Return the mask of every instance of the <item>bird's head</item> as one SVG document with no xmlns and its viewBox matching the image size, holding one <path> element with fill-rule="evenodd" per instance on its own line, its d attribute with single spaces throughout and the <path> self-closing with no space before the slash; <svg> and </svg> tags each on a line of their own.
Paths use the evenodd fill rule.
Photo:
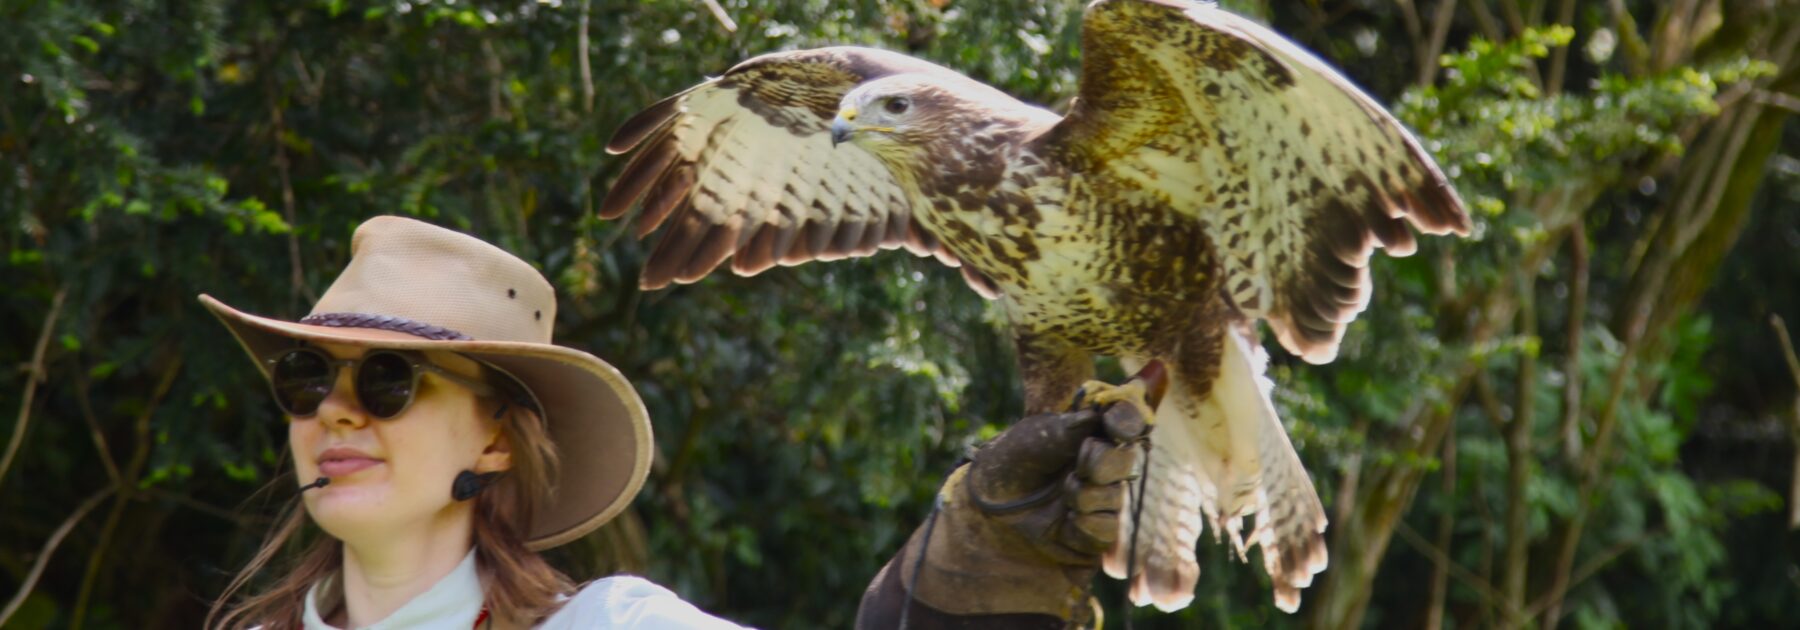
<svg viewBox="0 0 1800 630">
<path fill-rule="evenodd" d="M 851 91 L 841 100 L 839 111 L 830 127 L 834 146 L 848 141 L 878 155 L 889 154 L 916 144 L 915 140 L 925 135 L 929 125 L 941 124 L 942 119 L 933 115 L 933 111 L 942 108 L 947 97 L 943 90 L 917 78 L 900 75 L 870 82 Z"/>
</svg>

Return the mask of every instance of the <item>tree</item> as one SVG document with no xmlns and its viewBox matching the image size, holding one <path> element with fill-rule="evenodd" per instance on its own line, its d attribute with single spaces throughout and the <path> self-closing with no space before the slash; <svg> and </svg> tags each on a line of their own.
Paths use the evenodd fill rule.
<svg viewBox="0 0 1800 630">
<path fill-rule="evenodd" d="M 21 412 L 0 425 L 0 566 L 12 627 L 192 627 L 290 491 L 282 424 L 256 373 L 193 299 L 202 291 L 258 313 L 297 318 L 344 264 L 352 227 L 374 213 L 406 214 L 469 231 L 539 264 L 561 293 L 556 339 L 606 358 L 634 379 L 652 410 L 659 450 L 649 485 L 628 515 L 553 557 L 580 578 L 620 569 L 641 571 L 723 616 L 767 627 L 846 627 L 864 584 L 927 512 L 936 486 L 963 449 L 1004 428 L 1020 407 L 1012 356 L 996 316 L 949 270 L 897 253 L 642 294 L 634 281 L 645 250 L 626 223 L 594 220 L 594 200 L 623 164 L 601 150 L 613 127 L 640 107 L 761 51 L 835 43 L 875 44 L 923 56 L 1055 109 L 1075 91 L 1080 2 L 903 0 L 714 2 L 323 0 L 299 3 L 3 0 L 0 12 L 0 268 L 0 359 L 10 366 L 0 405 Z M 1800 198 L 1800 133 L 1784 121 L 1800 105 L 1795 2 L 1404 0 L 1394 3 L 1228 2 L 1332 60 L 1418 130 L 1477 211 L 1478 232 L 1469 240 L 1426 239 L 1419 255 L 1375 263 L 1377 301 L 1350 331 L 1340 361 L 1322 369 L 1277 356 L 1278 404 L 1332 511 L 1332 563 L 1295 618 L 1274 612 L 1258 573 L 1206 542 L 1197 604 L 1179 615 L 1136 614 L 1143 626 L 1306 624 L 1328 626 L 1768 625 L 1793 622 L 1787 566 L 1765 543 L 1789 540 L 1776 510 L 1794 448 L 1773 421 L 1795 397 L 1765 322 L 1772 312 L 1797 320 L 1793 203 Z M 1117 619 L 1118 585 L 1102 581 L 1100 593 Z"/>
</svg>

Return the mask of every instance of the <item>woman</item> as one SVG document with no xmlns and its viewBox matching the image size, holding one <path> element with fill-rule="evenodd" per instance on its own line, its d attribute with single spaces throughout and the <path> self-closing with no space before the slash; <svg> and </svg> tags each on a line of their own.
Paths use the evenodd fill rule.
<svg viewBox="0 0 1800 630">
<path fill-rule="evenodd" d="M 735 628 L 639 577 L 612 577 L 576 588 L 535 552 L 577 539 L 624 510 L 645 479 L 651 456 L 651 429 L 641 399 L 617 370 L 590 354 L 550 344 L 555 307 L 553 287 L 529 264 L 476 238 L 409 219 L 379 216 L 358 227 L 352 243 L 352 260 L 305 319 L 289 322 L 246 314 L 203 294 L 199 299 L 227 326 L 271 383 L 273 396 L 289 419 L 290 451 L 304 509 L 292 509 L 215 604 L 209 628 L 581 628 L 610 627 Z M 298 559 L 269 566 L 293 538 L 314 538 Z M 255 581 L 255 595 L 236 597 Z"/>
<path fill-rule="evenodd" d="M 620 575 L 576 587 L 535 552 L 582 537 L 622 511 L 642 485 L 651 459 L 651 431 L 644 405 L 617 370 L 588 353 L 550 344 L 555 304 L 553 288 L 527 263 L 475 238 L 401 217 L 376 217 L 359 227 L 352 242 L 352 260 L 305 318 L 291 322 L 245 314 L 203 294 L 199 300 L 224 323 L 268 379 L 275 399 L 289 419 L 290 455 L 302 497 L 217 601 L 207 627 L 319 630 L 337 628 L 735 628 L 641 578 Z M 862 598 L 859 628 L 930 627 L 1036 628 L 1081 625 L 1093 619 L 1087 587 L 1118 534 L 1127 482 L 1140 468 L 1147 403 L 1122 409 L 1041 415 L 1023 419 L 980 450 L 974 462 L 957 470 L 942 488 L 942 504 L 876 577 Z M 239 597 L 296 537 L 313 539 L 299 558 L 279 563 L 253 595 Z"/>
</svg>

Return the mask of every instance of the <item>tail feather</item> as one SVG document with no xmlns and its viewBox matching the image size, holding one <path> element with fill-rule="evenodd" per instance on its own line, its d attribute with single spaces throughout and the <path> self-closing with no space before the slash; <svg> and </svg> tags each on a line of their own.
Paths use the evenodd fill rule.
<svg viewBox="0 0 1800 630">
<path fill-rule="evenodd" d="M 1302 590 L 1327 564 L 1323 534 L 1327 521 L 1319 497 L 1269 399 L 1273 383 L 1264 376 L 1267 358 L 1259 346 L 1235 330 L 1228 332 L 1211 392 L 1187 392 L 1179 373 L 1171 374 L 1171 390 L 1159 407 L 1148 467 L 1137 547 L 1139 573 L 1131 580 L 1130 593 L 1133 603 L 1173 611 L 1190 604 L 1200 571 L 1193 550 L 1206 523 L 1210 522 L 1215 540 L 1225 539 L 1240 560 L 1247 560 L 1248 546 L 1261 546 L 1264 568 L 1273 580 L 1275 604 L 1288 613 L 1297 610 Z M 1105 558 L 1104 569 L 1115 578 L 1125 577 L 1132 522 L 1122 518 L 1119 543 Z M 1255 521 L 1247 537 L 1243 531 L 1245 516 Z M 1138 361 L 1125 360 L 1127 370 L 1136 371 Z"/>
<path fill-rule="evenodd" d="M 1216 512 L 1208 484 L 1200 483 L 1201 474 L 1193 466 L 1194 459 L 1171 452 L 1186 446 L 1171 440 L 1171 449 L 1165 449 L 1156 441 L 1149 460 L 1141 515 L 1143 527 L 1136 542 L 1137 555 L 1136 574 L 1129 587 L 1130 599 L 1139 606 L 1153 604 L 1163 611 L 1180 610 L 1192 601 L 1200 573 L 1195 554 L 1195 544 L 1204 527 L 1203 514 Z M 1119 542 L 1103 559 L 1103 569 L 1113 578 L 1124 578 L 1127 574 L 1127 558 L 1131 543 L 1131 522 L 1122 518 Z M 1128 494 L 1124 514 L 1133 514 L 1136 508 Z M 1159 421 L 1164 414 L 1159 410 Z"/>
<path fill-rule="evenodd" d="M 1253 377 L 1259 417 L 1236 417 L 1237 426 L 1248 429 L 1259 424 L 1257 450 L 1261 466 L 1257 491 L 1247 513 L 1255 513 L 1257 523 L 1251 534 L 1251 543 L 1262 547 L 1264 568 L 1275 584 L 1277 608 L 1293 613 L 1299 606 L 1299 589 L 1310 586 L 1313 576 L 1327 568 L 1328 556 L 1323 535 L 1328 523 L 1320 498 L 1270 401 L 1272 383 L 1265 375 L 1267 356 L 1263 349 L 1233 330 L 1225 344 L 1225 374 L 1240 370 Z M 1230 391 L 1243 395 L 1241 387 Z"/>
</svg>

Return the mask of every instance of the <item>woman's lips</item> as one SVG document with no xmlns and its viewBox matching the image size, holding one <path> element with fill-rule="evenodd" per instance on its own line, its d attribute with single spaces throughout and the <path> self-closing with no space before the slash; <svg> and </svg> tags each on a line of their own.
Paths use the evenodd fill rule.
<svg viewBox="0 0 1800 630">
<path fill-rule="evenodd" d="M 367 457 L 347 457 L 349 458 L 326 459 L 319 462 L 318 466 L 321 473 L 328 477 L 336 478 L 352 474 L 381 463 L 381 460 Z"/>
<path fill-rule="evenodd" d="M 318 463 L 320 474 L 334 478 L 352 474 L 376 465 L 382 463 L 382 460 L 372 457 L 366 453 L 355 448 L 343 447 L 333 447 L 319 454 Z"/>
</svg>

